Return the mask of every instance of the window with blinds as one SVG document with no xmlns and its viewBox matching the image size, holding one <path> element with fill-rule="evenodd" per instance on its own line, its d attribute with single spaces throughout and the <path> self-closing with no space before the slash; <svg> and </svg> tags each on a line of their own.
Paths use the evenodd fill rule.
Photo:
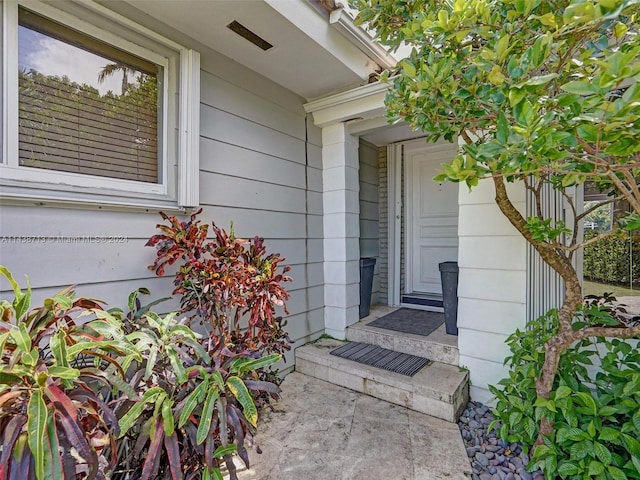
<svg viewBox="0 0 640 480">
<path fill-rule="evenodd" d="M 161 97 L 158 93 L 163 68 L 140 58 L 41 16 L 21 7 L 18 12 L 18 102 L 19 166 L 160 184 L 162 173 L 159 168 L 159 144 Z"/>
</svg>

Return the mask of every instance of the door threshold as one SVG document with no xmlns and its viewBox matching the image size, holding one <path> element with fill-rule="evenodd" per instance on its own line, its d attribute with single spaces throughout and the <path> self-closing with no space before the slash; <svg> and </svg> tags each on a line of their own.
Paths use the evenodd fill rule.
<svg viewBox="0 0 640 480">
<path fill-rule="evenodd" d="M 443 311 L 443 300 L 441 295 L 414 294 L 401 295 L 401 305 L 410 308 L 414 308 L 440 312 Z"/>
</svg>

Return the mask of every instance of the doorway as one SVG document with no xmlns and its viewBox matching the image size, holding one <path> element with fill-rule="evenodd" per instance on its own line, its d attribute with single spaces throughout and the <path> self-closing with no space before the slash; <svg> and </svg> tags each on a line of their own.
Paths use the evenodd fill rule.
<svg viewBox="0 0 640 480">
<path fill-rule="evenodd" d="M 403 177 L 400 194 L 401 202 L 395 203 L 395 231 L 400 231 L 400 241 L 396 243 L 396 275 L 400 278 L 395 284 L 399 289 L 397 297 L 400 304 L 427 309 L 442 310 L 442 290 L 438 263 L 458 260 L 458 185 L 451 182 L 436 183 L 433 179 L 439 172 L 442 164 L 450 161 L 457 153 L 457 145 L 446 142 L 427 144 L 423 138 L 402 143 L 401 150 L 401 167 L 394 170 Z"/>
</svg>

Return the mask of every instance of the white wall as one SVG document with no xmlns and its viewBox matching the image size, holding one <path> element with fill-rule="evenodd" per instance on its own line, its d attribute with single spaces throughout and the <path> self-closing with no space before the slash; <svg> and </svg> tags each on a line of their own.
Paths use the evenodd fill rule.
<svg viewBox="0 0 640 480">
<path fill-rule="evenodd" d="M 360 215 L 360 257 L 376 258 L 371 300 L 372 304 L 380 303 L 379 294 L 380 289 L 379 276 L 380 267 L 379 248 L 379 205 L 378 184 L 379 180 L 378 165 L 378 150 L 376 146 L 360 139 L 359 152 L 359 177 L 360 189 L 359 193 Z"/>
<path fill-rule="evenodd" d="M 483 180 L 472 192 L 462 183 L 459 192 L 459 264 L 460 270 L 458 316 L 460 365 L 470 370 L 471 386 L 471 396 L 474 400 L 486 402 L 492 398 L 487 386 L 496 383 L 507 374 L 502 362 L 509 352 L 505 339 L 518 328 L 524 328 L 526 313 L 526 242 L 499 210 L 494 200 L 495 191 L 491 180 Z M 509 185 L 509 192 L 514 203 L 521 212 L 525 212 L 525 190 L 521 184 Z"/>
<path fill-rule="evenodd" d="M 321 132 L 310 119 L 306 122 L 301 98 L 219 54 L 201 48 L 202 58 L 201 84 L 200 201 L 204 209 L 201 218 L 227 228 L 233 219 L 236 234 L 245 237 L 257 235 L 264 237 L 269 251 L 280 253 L 292 267 L 293 282 L 286 285 L 290 292 L 288 332 L 299 345 L 320 335 L 324 330 Z M 37 302 L 70 284 L 77 284 L 79 294 L 105 300 L 111 305 L 125 306 L 128 292 L 140 286 L 150 287 L 154 298 L 169 295 L 172 289 L 171 278 L 157 278 L 147 267 L 155 258 L 155 249 L 143 246 L 161 219 L 155 211 L 110 211 L 93 208 L 58 208 L 38 206 L 33 204 L 9 205 L 0 205 L 0 263 L 11 269 L 17 278 L 29 275 Z M 91 243 L 82 239 L 86 236 L 107 236 L 124 237 L 121 243 Z M 11 237 L 29 237 L 48 236 L 41 244 L 11 241 Z M 0 285 L 0 297 L 11 299 L 7 283 L 2 281 Z M 159 308 L 166 310 L 178 307 L 176 301 Z"/>
</svg>

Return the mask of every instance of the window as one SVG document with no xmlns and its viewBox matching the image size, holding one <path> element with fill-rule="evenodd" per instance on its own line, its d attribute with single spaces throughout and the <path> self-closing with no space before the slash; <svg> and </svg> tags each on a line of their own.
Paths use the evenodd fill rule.
<svg viewBox="0 0 640 480">
<path fill-rule="evenodd" d="M 3 4 L 3 89 L 5 93 L 3 109 L 3 159 L 0 168 L 1 196 L 19 199 L 125 205 L 162 208 L 198 206 L 199 57 L 196 52 L 184 48 L 92 2 L 57 2 L 54 6 L 34 1 L 5 0 Z"/>
</svg>

